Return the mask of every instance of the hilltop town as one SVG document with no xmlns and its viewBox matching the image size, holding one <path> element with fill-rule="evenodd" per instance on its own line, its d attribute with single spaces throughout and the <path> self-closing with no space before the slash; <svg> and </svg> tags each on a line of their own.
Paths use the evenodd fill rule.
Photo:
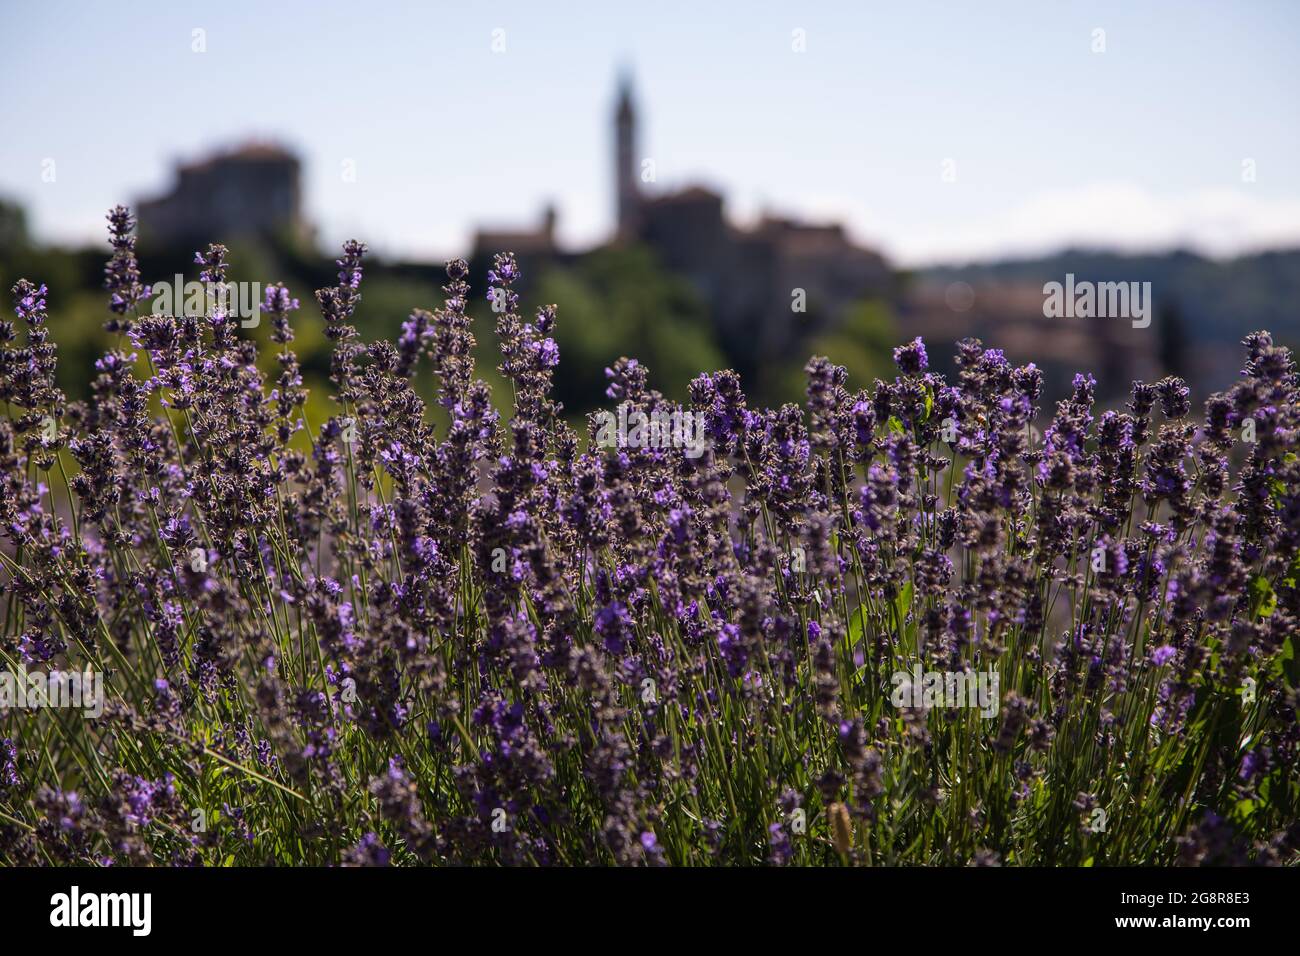
<svg viewBox="0 0 1300 956">
<path fill-rule="evenodd" d="M 1065 277 L 1050 269 L 1015 273 L 935 270 L 920 274 L 901 273 L 878 251 L 855 243 L 841 223 L 807 221 L 767 214 L 748 227 L 731 221 L 723 194 L 699 184 L 661 190 L 650 173 L 640 136 L 640 112 L 630 81 L 621 80 L 610 117 L 613 221 L 607 238 L 590 249 L 565 248 L 556 234 L 560 211 L 547 205 L 534 228 L 477 230 L 467 254 L 475 281 L 480 284 L 494 253 L 511 250 L 522 264 L 525 295 L 548 270 L 570 268 L 608 250 L 636 248 L 648 251 L 659 268 L 688 284 L 702 306 L 709 333 L 731 365 L 748 378 L 761 380 L 773 363 L 790 360 L 828 333 L 858 334 L 844 323 L 864 303 L 878 303 L 898 336 L 923 335 L 940 367 L 950 360 L 954 341 L 971 334 L 1004 349 L 1013 360 L 1032 356 L 1060 379 L 1078 366 L 1098 369 L 1100 395 L 1121 395 L 1133 379 L 1154 377 L 1166 371 L 1203 375 L 1217 382 L 1233 372 L 1222 365 L 1218 342 L 1199 344 L 1182 313 L 1196 304 L 1179 299 L 1180 289 L 1155 288 L 1156 320 L 1152 327 L 1045 314 L 1043 283 Z M 309 246 L 313 232 L 303 206 L 300 158 L 279 145 L 254 142 L 179 166 L 175 185 L 167 194 L 138 203 L 143 244 L 190 243 L 271 235 Z M 436 280 L 439 263 L 397 263 L 402 273 Z M 1135 281 L 1146 276 L 1096 273 L 1090 278 Z"/>
</svg>

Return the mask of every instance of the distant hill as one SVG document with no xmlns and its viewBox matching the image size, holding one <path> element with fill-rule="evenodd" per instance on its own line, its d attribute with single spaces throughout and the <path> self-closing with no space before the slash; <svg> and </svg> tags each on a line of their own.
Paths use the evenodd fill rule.
<svg viewBox="0 0 1300 956">
<path fill-rule="evenodd" d="M 1093 250 L 1070 250 L 1045 258 L 1000 261 L 956 267 L 938 267 L 921 270 L 914 274 L 925 281 L 1010 284 L 1058 281 L 1069 271 L 1079 280 L 1102 281 L 1151 281 L 1157 312 L 1175 307 L 1180 314 L 1182 328 L 1193 346 L 1238 343 L 1247 332 L 1268 328 L 1279 342 L 1294 347 L 1300 345 L 1300 249 L 1260 253 L 1228 260 L 1212 260 L 1184 250 L 1160 255 L 1129 255 Z"/>
</svg>

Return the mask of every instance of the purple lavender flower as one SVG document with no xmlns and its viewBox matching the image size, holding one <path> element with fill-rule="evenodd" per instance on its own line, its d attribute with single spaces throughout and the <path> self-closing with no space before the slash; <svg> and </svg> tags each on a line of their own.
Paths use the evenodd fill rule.
<svg viewBox="0 0 1300 956">
<path fill-rule="evenodd" d="M 909 344 L 893 349 L 893 360 L 904 375 L 922 375 L 929 367 L 927 351 L 922 340 L 918 335 Z"/>
</svg>

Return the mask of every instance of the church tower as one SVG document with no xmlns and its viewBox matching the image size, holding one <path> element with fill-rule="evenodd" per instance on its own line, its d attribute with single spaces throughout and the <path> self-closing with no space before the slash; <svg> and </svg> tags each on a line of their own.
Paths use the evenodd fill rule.
<svg viewBox="0 0 1300 956">
<path fill-rule="evenodd" d="M 635 235 L 640 201 L 638 190 L 636 149 L 636 119 L 629 76 L 625 73 L 620 77 L 618 101 L 615 118 L 615 176 L 617 223 L 617 236 L 625 240 Z"/>
</svg>

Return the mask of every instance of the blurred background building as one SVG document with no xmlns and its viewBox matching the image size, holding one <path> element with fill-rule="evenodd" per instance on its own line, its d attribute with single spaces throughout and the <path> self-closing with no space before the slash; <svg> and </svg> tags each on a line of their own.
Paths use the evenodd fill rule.
<svg viewBox="0 0 1300 956">
<path fill-rule="evenodd" d="M 136 203 L 141 240 L 156 243 L 190 243 L 215 234 L 230 242 L 252 236 L 286 236 L 304 240 L 311 236 L 302 211 L 301 160 L 282 146 L 255 141 L 176 167 L 174 187 L 165 195 Z"/>
</svg>

